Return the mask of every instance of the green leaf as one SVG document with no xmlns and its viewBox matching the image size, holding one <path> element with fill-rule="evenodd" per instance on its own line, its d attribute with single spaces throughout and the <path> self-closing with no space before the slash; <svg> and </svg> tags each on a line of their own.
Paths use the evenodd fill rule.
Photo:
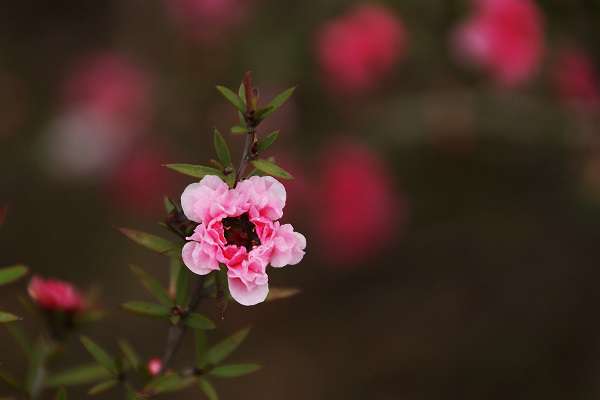
<svg viewBox="0 0 600 400">
<path fill-rule="evenodd" d="M 4 285 L 13 282 L 17 280 L 23 276 L 28 272 L 28 268 L 23 265 L 16 265 L 14 266 L 6 267 L 0 269 L 0 285 Z"/>
<path fill-rule="evenodd" d="M 179 246 L 168 240 L 149 233 L 126 228 L 119 228 L 120 232 L 136 243 L 153 251 L 165 255 L 171 255 L 179 253 Z"/>
<path fill-rule="evenodd" d="M 69 386 L 87 384 L 108 378 L 112 375 L 102 366 L 94 363 L 95 364 L 88 364 L 82 365 L 59 372 L 49 377 L 46 381 L 46 386 L 53 388 L 61 386 Z"/>
<path fill-rule="evenodd" d="M 177 281 L 179 274 L 180 270 L 183 266 L 180 260 L 180 256 L 175 257 L 171 257 L 170 261 L 169 284 L 169 289 L 168 289 L 170 297 L 174 299 L 175 298 Z"/>
<path fill-rule="evenodd" d="M 32 398 L 36 398 L 41 393 L 46 374 L 45 364 L 49 353 L 49 348 L 46 342 L 40 338 L 35 344 L 32 350 L 32 355 L 30 359 L 29 366 L 27 374 L 26 383 L 27 392 Z"/>
<path fill-rule="evenodd" d="M 155 378 L 144 387 L 144 391 L 150 392 L 156 394 L 178 391 L 187 387 L 195 381 L 195 377 L 187 377 L 185 378 L 175 373 L 167 373 L 169 374 L 162 375 Z"/>
<path fill-rule="evenodd" d="M 194 330 L 195 348 L 195 367 L 200 368 L 205 364 L 205 360 L 207 345 L 207 337 L 205 331 L 199 329 Z"/>
<path fill-rule="evenodd" d="M 94 358 L 97 362 L 113 375 L 118 375 L 118 370 L 116 364 L 113 358 L 103 349 L 92 340 L 85 336 L 81 336 L 80 339 L 82 343 L 86 349 Z"/>
<path fill-rule="evenodd" d="M 190 327 L 194 329 L 198 329 L 209 330 L 215 328 L 215 325 L 211 320 L 204 316 L 198 313 L 189 313 L 185 318 L 185 324 Z"/>
<path fill-rule="evenodd" d="M 238 91 L 238 95 L 240 99 L 241 99 L 244 104 L 246 104 L 246 100 L 245 89 L 244 83 L 242 82 L 239 87 Z"/>
<path fill-rule="evenodd" d="M 131 270 L 138 278 L 146 289 L 161 303 L 165 305 L 173 305 L 173 300 L 169 296 L 167 292 L 155 278 L 146 273 L 143 269 L 139 267 L 134 265 L 130 265 Z"/>
<path fill-rule="evenodd" d="M 260 159 L 252 161 L 252 165 L 258 170 L 267 174 L 275 177 L 279 177 L 285 179 L 293 179 L 293 176 L 282 168 L 276 164 L 268 160 Z"/>
<path fill-rule="evenodd" d="M 265 108 L 267 111 L 261 114 L 261 118 L 264 119 L 270 115 L 283 105 L 291 96 L 295 92 L 296 87 L 292 87 L 277 95 Z"/>
<path fill-rule="evenodd" d="M 94 395 L 99 394 L 108 390 L 114 387 L 118 382 L 118 380 L 114 379 L 110 379 L 112 380 L 105 381 L 98 384 L 92 387 L 88 392 L 89 395 Z"/>
<path fill-rule="evenodd" d="M 190 277 L 190 273 L 188 268 L 180 268 L 177 279 L 176 288 L 176 304 L 180 306 L 186 306 L 187 304 L 189 291 Z"/>
<path fill-rule="evenodd" d="M 168 317 L 171 313 L 171 307 L 159 304 L 145 302 L 139 301 L 132 301 L 122 304 L 123 308 L 131 312 L 143 315 L 154 317 Z"/>
<path fill-rule="evenodd" d="M 131 345 L 125 340 L 122 339 L 117 342 L 125 358 L 129 364 L 134 370 L 138 369 L 140 365 L 140 361 L 139 357 Z"/>
<path fill-rule="evenodd" d="M 65 388 L 60 388 L 56 394 L 55 399 L 56 400 L 67 400 L 67 393 Z"/>
<path fill-rule="evenodd" d="M 248 132 L 248 128 L 244 126 L 238 125 L 234 126 L 233 126 L 230 131 L 233 134 L 244 134 Z"/>
<path fill-rule="evenodd" d="M 223 173 L 217 169 L 211 167 L 200 165 L 186 164 L 180 163 L 178 164 L 169 164 L 163 165 L 166 167 L 179 173 L 201 179 L 205 176 L 209 175 L 213 175 L 218 176 L 222 178 L 224 177 Z"/>
<path fill-rule="evenodd" d="M 166 196 L 163 199 L 163 200 L 165 211 L 168 214 L 176 210 L 176 206 L 173 203 L 171 199 Z"/>
<path fill-rule="evenodd" d="M 232 378 L 242 376 L 256 371 L 260 369 L 260 365 L 254 364 L 231 364 L 217 367 L 211 370 L 210 374 L 216 377 L 225 378 Z"/>
<path fill-rule="evenodd" d="M 218 400 L 218 396 L 216 391 L 214 387 L 207 379 L 203 378 L 199 378 L 198 383 L 199 387 L 209 400 Z"/>
<path fill-rule="evenodd" d="M 301 291 L 296 288 L 286 288 L 270 287 L 268 295 L 266 299 L 267 302 L 282 299 L 288 298 L 297 295 Z"/>
<path fill-rule="evenodd" d="M 277 130 L 273 132 L 264 137 L 263 139 L 258 142 L 257 147 L 258 152 L 262 152 L 268 149 L 277 139 L 279 134 L 279 130 Z"/>
<path fill-rule="evenodd" d="M 231 90 L 229 88 L 222 86 L 219 85 L 215 87 L 217 88 L 217 89 L 229 102 L 235 106 L 237 110 L 243 113 L 247 110 L 246 109 L 244 102 L 240 97 Z"/>
<path fill-rule="evenodd" d="M 141 399 L 138 395 L 134 389 L 130 384 L 126 384 L 125 386 L 126 390 L 126 400 L 139 400 Z"/>
<path fill-rule="evenodd" d="M 206 359 L 203 367 L 208 364 L 214 365 L 218 364 L 226 358 L 238 348 L 240 344 L 244 341 L 249 332 L 249 328 L 246 328 L 239 331 L 218 343 L 209 349 L 206 355 Z"/>
<path fill-rule="evenodd" d="M 232 165 L 230 151 L 228 146 L 223 136 L 216 127 L 214 130 L 214 135 L 213 140 L 216 153 L 219 160 L 225 167 Z"/>
<path fill-rule="evenodd" d="M 6 312 L 0 311 L 0 323 L 4 323 L 13 322 L 21 319 L 21 318 L 15 315 Z"/>
</svg>

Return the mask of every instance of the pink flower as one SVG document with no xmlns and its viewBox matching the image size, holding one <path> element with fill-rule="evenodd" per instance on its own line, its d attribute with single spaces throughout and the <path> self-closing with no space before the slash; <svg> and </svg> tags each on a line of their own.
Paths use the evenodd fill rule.
<svg viewBox="0 0 600 400">
<path fill-rule="evenodd" d="M 358 93 L 370 90 L 376 86 L 385 75 L 389 74 L 394 66 L 404 54 L 406 50 L 406 33 L 403 23 L 388 10 L 382 7 L 373 5 L 362 5 L 327 23 L 319 32 L 317 38 L 317 53 L 318 61 L 323 72 L 326 83 L 335 90 L 348 93 Z"/>
<path fill-rule="evenodd" d="M 576 108 L 588 110 L 597 109 L 600 105 L 600 81 L 592 61 L 588 55 L 581 50 L 573 48 L 569 48 L 561 50 L 553 67 L 553 73 L 552 77 L 555 88 L 562 101 Z"/>
<path fill-rule="evenodd" d="M 319 177 L 316 197 L 318 201 L 313 211 L 318 235 L 324 255 L 334 264 L 352 265 L 366 261 L 396 239 L 404 225 L 406 217 L 406 205 L 403 199 L 395 192 L 387 166 L 370 149 L 358 144 L 336 142 L 324 151 L 324 157 L 318 167 Z"/>
<path fill-rule="evenodd" d="M 213 41 L 241 22 L 248 13 L 248 7 L 249 0 L 164 0 L 169 14 L 172 19 L 184 33 L 188 35 L 191 39 L 203 42 L 208 42 Z"/>
<path fill-rule="evenodd" d="M 44 279 L 34 275 L 28 286 L 28 292 L 30 296 L 41 308 L 49 310 L 71 312 L 76 312 L 84 309 L 84 301 L 82 296 L 74 286 L 66 282 L 54 279 Z"/>
<path fill-rule="evenodd" d="M 153 358 L 148 361 L 147 366 L 148 373 L 152 376 L 156 376 L 161 373 L 162 367 L 162 362 L 160 358 Z"/>
<path fill-rule="evenodd" d="M 267 266 L 279 267 L 298 264 L 303 257 L 306 241 L 303 235 L 293 231 L 291 224 L 282 225 L 277 220 L 282 217 L 286 199 L 284 186 L 272 177 L 252 177 L 239 183 L 232 190 L 218 176 L 205 176 L 200 182 L 191 184 L 186 188 L 181 197 L 182 208 L 187 218 L 199 224 L 182 249 L 182 257 L 186 266 L 196 274 L 205 275 L 215 270 L 219 270 L 220 264 L 224 264 L 228 269 L 229 290 L 233 298 L 242 305 L 253 305 L 264 301 L 268 293 L 268 278 L 266 270 Z"/>
<path fill-rule="evenodd" d="M 474 13 L 458 29 L 455 35 L 455 45 L 458 55 L 466 61 L 483 68 L 499 83 L 506 86 L 515 86 L 529 79 L 537 70 L 544 53 L 544 37 L 542 16 L 534 0 L 474 0 Z"/>
</svg>

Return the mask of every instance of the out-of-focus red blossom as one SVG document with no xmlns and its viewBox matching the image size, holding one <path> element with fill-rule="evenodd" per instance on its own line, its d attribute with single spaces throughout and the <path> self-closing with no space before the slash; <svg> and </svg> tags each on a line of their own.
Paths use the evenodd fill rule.
<svg viewBox="0 0 600 400">
<path fill-rule="evenodd" d="M 404 199 L 395 191 L 391 176 L 385 164 L 376 154 L 366 147 L 353 143 L 334 143 L 323 152 L 324 156 L 318 167 L 319 174 L 316 198 L 318 202 L 314 208 L 317 236 L 320 240 L 323 253 L 335 265 L 350 265 L 363 262 L 394 241 L 402 232 L 407 216 L 407 205 Z"/>
<path fill-rule="evenodd" d="M 556 90 L 560 98 L 564 103 L 577 109 L 590 111 L 596 109 L 600 106 L 600 82 L 592 61 L 588 55 L 584 51 L 574 48 L 561 49 L 552 70 L 552 79 Z"/>
<path fill-rule="evenodd" d="M 150 109 L 150 98 L 151 87 L 150 80 L 146 73 L 124 56 L 116 53 L 107 52 L 92 55 L 80 61 L 72 70 L 64 88 L 66 105 L 70 109 L 82 109 L 96 113 L 118 125 L 125 127 L 129 130 L 137 130 L 147 122 Z"/>
<path fill-rule="evenodd" d="M 151 215 L 160 210 L 162 206 L 162 197 L 166 194 L 170 193 L 178 181 L 167 169 L 162 166 L 168 159 L 164 152 L 159 150 L 157 146 L 148 146 L 144 148 L 138 148 L 116 168 L 114 174 L 108 183 L 112 197 L 117 206 L 125 209 L 129 212 L 133 212 L 144 215 Z"/>
<path fill-rule="evenodd" d="M 84 299 L 77 289 L 70 283 L 55 279 L 44 279 L 38 276 L 34 276 L 31 280 L 28 286 L 28 293 L 38 306 L 44 309 L 55 311 L 75 312 L 80 311 L 85 307 Z"/>
<path fill-rule="evenodd" d="M 164 0 L 168 13 L 173 21 L 178 25 L 179 29 L 191 39 L 203 42 L 210 42 L 217 39 L 228 31 L 242 22 L 248 13 L 248 6 L 251 0 Z"/>
<path fill-rule="evenodd" d="M 162 362 L 160 358 L 153 358 L 148 361 L 147 366 L 148 373 L 152 376 L 156 376 L 161 373 L 162 367 Z"/>
<path fill-rule="evenodd" d="M 317 52 L 318 60 L 324 76 L 325 83 L 335 91 L 347 93 L 360 93 L 374 88 L 391 71 L 394 66 L 406 53 L 407 41 L 405 28 L 401 20 L 387 9 L 376 5 L 360 5 L 341 16 L 328 22 L 322 27 L 317 36 Z"/>
<path fill-rule="evenodd" d="M 458 28 L 454 38 L 454 44 L 457 54 L 462 60 L 480 67 L 487 71 L 500 85 L 511 87 L 520 84 L 529 79 L 536 72 L 544 54 L 544 32 L 542 15 L 534 0 L 473 0 L 474 9 L 472 15 Z"/>
</svg>

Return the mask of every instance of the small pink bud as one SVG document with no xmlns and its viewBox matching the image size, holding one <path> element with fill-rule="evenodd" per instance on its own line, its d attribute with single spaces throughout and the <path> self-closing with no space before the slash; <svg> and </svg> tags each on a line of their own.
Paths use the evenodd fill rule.
<svg viewBox="0 0 600 400">
<path fill-rule="evenodd" d="M 30 296 L 38 306 L 44 309 L 57 311 L 74 312 L 81 311 L 84 307 L 84 302 L 83 298 L 76 288 L 72 284 L 62 281 L 54 279 L 44 279 L 38 276 L 34 276 L 31 280 L 28 287 L 28 292 Z"/>
<path fill-rule="evenodd" d="M 148 371 L 151 376 L 155 376 L 159 374 L 161 372 L 162 368 L 162 362 L 160 358 L 153 358 L 148 361 L 147 367 Z"/>
</svg>

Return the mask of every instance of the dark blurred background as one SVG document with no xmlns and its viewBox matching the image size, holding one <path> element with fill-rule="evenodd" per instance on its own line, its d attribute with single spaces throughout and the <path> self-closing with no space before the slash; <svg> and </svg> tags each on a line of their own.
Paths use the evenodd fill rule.
<svg viewBox="0 0 600 400">
<path fill-rule="evenodd" d="M 110 348 L 118 336 L 130 339 L 147 359 L 163 352 L 167 324 L 127 315 L 118 308 L 126 300 L 148 298 L 126 267 L 134 262 L 166 280 L 169 271 L 165 259 L 127 241 L 115 228 L 125 226 L 161 234 L 162 195 L 176 198 L 191 181 L 159 166 L 168 162 L 206 163 L 213 156 L 211 127 L 227 132 L 237 119 L 235 113 L 213 87 L 219 83 L 236 89 L 244 72 L 251 69 L 265 101 L 288 86 L 299 86 L 292 101 L 271 118 L 260 132 L 281 129 L 280 139 L 270 152 L 297 177 L 288 187 L 289 202 L 284 219 L 308 237 L 307 255 L 300 265 L 270 271 L 270 285 L 301 288 L 300 296 L 248 308 L 231 304 L 215 339 L 251 324 L 253 333 L 232 360 L 259 362 L 264 369 L 241 379 L 216 381 L 221 398 L 278 399 L 594 399 L 600 397 L 600 325 L 597 318 L 600 205 L 600 88 L 596 74 L 600 60 L 600 2 L 592 0 L 379 1 L 165 0 L 45 1 L 24 0 L 3 3 L 0 22 L 0 204 L 8 204 L 8 217 L 0 232 L 0 265 L 23 262 L 37 274 L 70 280 L 84 290 L 98 292 L 98 304 L 110 315 L 84 332 Z M 8 334 L 0 330 L 0 364 L 17 370 L 25 364 Z M 26 282 L 3 290 L 2 309 L 21 310 L 15 295 L 24 293 Z M 71 360 L 53 365 L 57 370 L 90 360 L 74 337 Z M 193 356 L 191 341 L 177 358 L 182 365 Z M 230 145 L 239 156 L 243 139 L 231 135 Z M 199 391 L 192 389 L 173 398 L 203 398 Z M 23 323 L 32 334 L 39 328 L 29 317 Z M 213 304 L 204 305 L 207 315 L 218 318 Z M 73 391 L 73 398 L 85 398 L 86 387 Z"/>
</svg>

